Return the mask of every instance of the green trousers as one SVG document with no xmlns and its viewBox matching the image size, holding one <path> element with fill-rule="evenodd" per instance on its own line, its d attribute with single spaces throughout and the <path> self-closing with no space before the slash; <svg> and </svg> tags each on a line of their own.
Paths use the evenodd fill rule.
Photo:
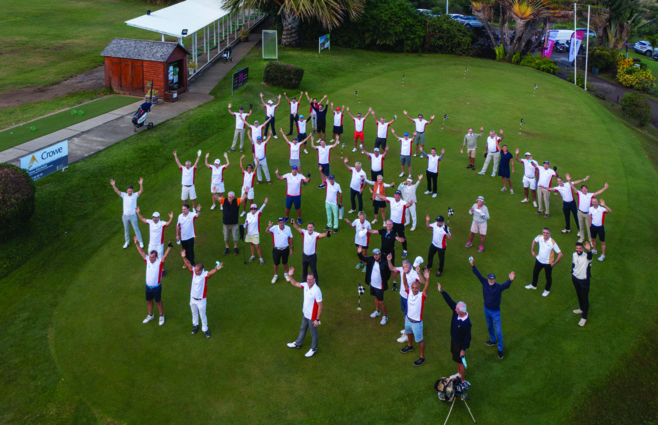
<svg viewBox="0 0 658 425">
<path fill-rule="evenodd" d="M 327 217 L 327 226 L 337 230 L 338 226 L 339 218 L 338 215 L 338 207 L 339 206 L 330 204 L 327 202 L 325 202 L 325 205 Z M 332 227 L 332 214 L 333 216 L 333 221 L 334 223 Z"/>
</svg>

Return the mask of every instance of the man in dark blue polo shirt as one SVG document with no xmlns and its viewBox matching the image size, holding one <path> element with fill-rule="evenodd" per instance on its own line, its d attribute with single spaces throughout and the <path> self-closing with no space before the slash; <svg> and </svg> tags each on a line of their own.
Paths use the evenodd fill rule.
<svg viewBox="0 0 658 425">
<path fill-rule="evenodd" d="M 463 360 L 465 356 L 465 350 L 470 347 L 471 335 L 471 322 L 468 316 L 466 304 L 462 301 L 455 303 L 447 293 L 441 289 L 441 284 L 439 283 L 437 288 L 452 311 L 453 311 L 451 321 L 451 350 L 453 362 L 457 363 L 458 371 L 462 380 L 465 380 L 465 366 Z"/>
<path fill-rule="evenodd" d="M 509 278 L 505 283 L 501 284 L 496 283 L 496 278 L 493 273 L 489 273 L 486 279 L 482 276 L 474 264 L 472 256 L 470 262 L 473 272 L 482 285 L 484 301 L 484 311 L 488 329 L 490 336 L 490 340 L 484 343 L 488 346 L 498 346 L 498 359 L 503 359 L 504 355 L 503 350 L 503 339 L 501 323 L 500 307 L 502 292 L 510 287 L 515 277 L 515 272 L 513 271 L 509 274 Z"/>
</svg>

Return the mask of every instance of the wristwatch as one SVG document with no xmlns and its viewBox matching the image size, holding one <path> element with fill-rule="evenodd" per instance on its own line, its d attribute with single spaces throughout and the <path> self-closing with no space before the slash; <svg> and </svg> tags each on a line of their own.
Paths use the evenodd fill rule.
<svg viewBox="0 0 658 425">
<path fill-rule="evenodd" d="M 321 321 L 319 319 L 315 319 L 315 321 L 317 321 L 319 325 L 321 325 Z"/>
</svg>

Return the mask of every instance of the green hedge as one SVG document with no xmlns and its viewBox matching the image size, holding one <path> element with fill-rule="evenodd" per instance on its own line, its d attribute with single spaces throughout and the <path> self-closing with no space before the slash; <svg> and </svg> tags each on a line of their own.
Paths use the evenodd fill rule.
<svg viewBox="0 0 658 425">
<path fill-rule="evenodd" d="M 277 62 L 269 62 L 265 68 L 263 76 L 263 81 L 267 84 L 288 89 L 296 89 L 299 87 L 304 74 L 304 70 L 294 65 Z"/>
<path fill-rule="evenodd" d="M 35 204 L 35 196 L 36 188 L 34 183 L 25 170 L 10 164 L 0 163 L 0 224 L 0 241 L 5 241 L 25 224 L 29 221 L 34 212 Z"/>
<path fill-rule="evenodd" d="M 534 55 L 528 55 L 522 58 L 520 65 L 522 66 L 526 66 L 535 68 L 541 71 L 553 74 L 557 73 L 559 69 L 557 63 L 553 60 L 543 57 L 539 53 Z"/>
<path fill-rule="evenodd" d="M 623 96 L 621 104 L 622 110 L 626 116 L 637 121 L 639 127 L 644 127 L 650 122 L 653 110 L 649 102 L 645 96 L 636 92 L 628 92 Z"/>
</svg>

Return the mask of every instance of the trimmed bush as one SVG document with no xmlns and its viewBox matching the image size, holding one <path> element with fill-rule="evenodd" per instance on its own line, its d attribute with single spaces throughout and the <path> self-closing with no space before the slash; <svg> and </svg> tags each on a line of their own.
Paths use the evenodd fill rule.
<svg viewBox="0 0 658 425">
<path fill-rule="evenodd" d="M 542 57 L 539 53 L 534 55 L 528 55 L 523 57 L 520 63 L 521 66 L 526 66 L 535 68 L 543 72 L 551 73 L 552 74 L 556 74 L 559 68 L 556 62 L 548 58 Z"/>
<path fill-rule="evenodd" d="M 593 68 L 598 68 L 600 72 L 607 72 L 615 68 L 622 55 L 617 49 L 610 49 L 606 47 L 596 47 L 589 50 L 589 66 Z"/>
<path fill-rule="evenodd" d="M 4 241 L 8 240 L 10 236 L 30 220 L 35 208 L 35 196 L 36 188 L 34 183 L 25 170 L 10 164 L 0 163 L 0 224 L 0 241 Z"/>
<path fill-rule="evenodd" d="M 578 73 L 576 80 L 576 85 L 582 88 L 584 88 L 585 79 L 584 77 L 584 73 L 580 72 L 582 73 Z M 567 76 L 567 81 L 571 83 L 574 83 L 574 76 L 573 72 L 570 72 Z M 591 90 L 591 85 L 589 81 L 587 83 L 587 90 Z"/>
<path fill-rule="evenodd" d="M 472 54 L 472 41 L 468 30 L 462 25 L 445 15 L 428 20 L 426 32 L 425 48 L 427 52 L 447 54 L 468 55 Z"/>
<path fill-rule="evenodd" d="M 651 121 L 652 112 L 652 108 L 646 97 L 636 92 L 628 92 L 623 96 L 621 104 L 622 110 L 626 116 L 635 120 L 638 122 L 638 126 L 643 127 Z"/>
<path fill-rule="evenodd" d="M 263 81 L 267 84 L 288 89 L 298 89 L 304 74 L 304 70 L 294 65 L 277 62 L 269 62 L 264 69 Z"/>
<path fill-rule="evenodd" d="M 654 86 L 655 78 L 652 74 L 651 70 L 647 69 L 643 69 L 641 67 L 636 67 L 634 62 L 631 58 L 619 60 L 618 69 L 616 76 L 616 80 L 624 87 L 630 87 L 643 92 L 647 92 Z"/>
</svg>

